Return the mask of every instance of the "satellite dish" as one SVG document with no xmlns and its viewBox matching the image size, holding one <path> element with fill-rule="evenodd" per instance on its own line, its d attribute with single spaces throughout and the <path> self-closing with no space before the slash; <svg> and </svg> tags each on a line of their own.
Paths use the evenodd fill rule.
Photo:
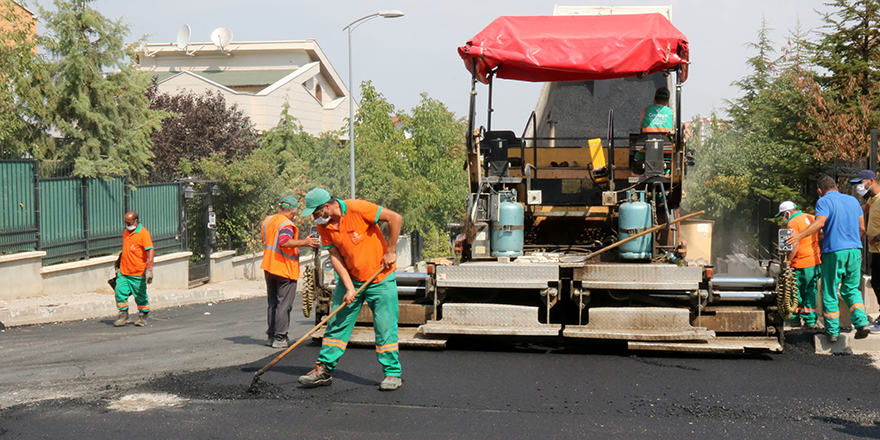
<svg viewBox="0 0 880 440">
<path fill-rule="evenodd" d="M 191 38 L 191 27 L 187 24 L 182 25 L 177 34 L 177 38 L 176 43 L 177 48 L 181 50 L 186 51 Z"/>
<path fill-rule="evenodd" d="M 219 27 L 212 32 L 211 37 L 211 41 L 218 47 L 222 49 L 232 41 L 233 35 L 232 31 L 226 27 Z"/>
</svg>

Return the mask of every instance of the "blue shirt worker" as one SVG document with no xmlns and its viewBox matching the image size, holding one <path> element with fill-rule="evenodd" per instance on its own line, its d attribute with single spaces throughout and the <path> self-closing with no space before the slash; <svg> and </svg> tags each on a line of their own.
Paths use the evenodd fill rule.
<svg viewBox="0 0 880 440">
<path fill-rule="evenodd" d="M 343 200 L 332 198 L 328 192 L 321 188 L 315 188 L 305 195 L 306 206 L 301 215 L 305 217 L 312 216 L 320 234 L 323 247 L 329 251 L 331 262 L 339 278 L 333 293 L 332 306 L 334 310 L 344 303 L 348 304 L 329 320 L 324 334 L 316 368 L 299 379 L 299 383 L 307 387 L 331 385 L 331 373 L 336 367 L 346 348 L 361 308 L 365 300 L 373 313 L 376 352 L 385 376 L 379 387 L 383 391 L 394 391 L 402 385 L 398 343 L 398 298 L 396 278 L 394 272 L 396 265 L 396 246 L 402 223 L 402 217 L 394 211 L 363 200 Z M 378 224 L 384 221 L 388 226 L 388 238 L 387 242 Z M 355 297 L 355 292 L 377 273 L 371 284 Z"/>
<path fill-rule="evenodd" d="M 837 342 L 840 330 L 839 325 L 838 289 L 841 296 L 850 309 L 850 319 L 856 330 L 855 339 L 865 339 L 870 333 L 869 321 L 866 314 L 864 303 L 859 290 L 859 285 L 861 270 L 861 237 L 864 233 L 865 227 L 863 212 L 858 200 L 854 197 L 840 193 L 834 180 L 828 176 L 822 176 L 817 183 L 820 198 L 817 202 L 815 220 L 810 226 L 788 238 L 787 243 L 793 245 L 823 228 L 824 235 L 821 260 L 822 300 L 825 329 L 829 342 Z M 858 183 L 863 179 L 855 179 L 850 183 Z"/>
</svg>

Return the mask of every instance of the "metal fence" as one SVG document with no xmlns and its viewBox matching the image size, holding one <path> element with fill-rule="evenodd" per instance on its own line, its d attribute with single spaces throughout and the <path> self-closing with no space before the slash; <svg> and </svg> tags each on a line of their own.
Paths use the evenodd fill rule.
<svg viewBox="0 0 880 440">
<path fill-rule="evenodd" d="M 47 253 L 43 260 L 44 265 L 111 254 L 120 251 L 124 214 L 129 210 L 138 211 L 142 222 L 152 235 L 157 254 L 176 252 L 182 248 L 179 231 L 181 222 L 180 193 L 177 183 L 130 185 L 126 178 L 92 179 L 69 177 L 41 177 L 44 166 L 32 160 L 0 161 L 0 254 L 32 250 L 41 250 Z"/>
</svg>

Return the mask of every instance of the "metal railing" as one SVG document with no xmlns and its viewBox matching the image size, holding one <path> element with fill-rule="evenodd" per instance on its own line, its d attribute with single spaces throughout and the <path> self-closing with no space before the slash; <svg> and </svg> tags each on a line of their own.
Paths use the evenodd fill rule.
<svg viewBox="0 0 880 440">
<path fill-rule="evenodd" d="M 151 233 L 157 254 L 180 251 L 182 244 L 180 237 L 181 207 L 178 183 L 167 183 L 132 185 L 126 177 L 103 179 L 69 177 L 69 171 L 61 164 L 45 165 L 33 160 L 2 160 L 0 164 L 0 254 L 37 250 L 47 252 L 43 260 L 43 265 L 113 254 L 120 250 L 122 243 L 123 217 L 128 210 L 138 211 L 142 223 Z M 51 177 L 42 177 L 45 170 Z"/>
</svg>

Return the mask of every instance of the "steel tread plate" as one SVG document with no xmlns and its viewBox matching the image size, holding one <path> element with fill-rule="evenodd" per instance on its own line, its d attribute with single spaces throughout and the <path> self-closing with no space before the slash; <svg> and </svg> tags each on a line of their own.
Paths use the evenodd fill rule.
<svg viewBox="0 0 880 440">
<path fill-rule="evenodd" d="M 657 330 L 635 329 L 622 328 L 618 329 L 591 329 L 587 326 L 567 326 L 562 333 L 564 337 L 596 339 L 605 339 L 639 341 L 705 341 L 712 340 L 715 336 L 714 332 L 708 331 L 704 328 L 696 328 L 681 330 Z"/>
<path fill-rule="evenodd" d="M 690 314 L 689 309 L 664 307 L 598 307 L 589 309 L 589 324 L 583 328 L 596 331 L 629 329 L 642 331 L 647 330 L 658 332 L 679 332 L 690 331 L 694 329 L 690 322 Z"/>
<path fill-rule="evenodd" d="M 417 347 L 440 348 L 445 348 L 446 344 L 446 338 L 429 337 L 424 334 L 414 327 L 400 327 L 398 330 L 398 342 L 401 347 Z M 348 343 L 351 346 L 362 346 L 375 347 L 375 333 L 373 327 L 363 327 L 355 326 Z M 312 335 L 312 340 L 319 340 L 323 338 L 326 326 Z"/>
<path fill-rule="evenodd" d="M 670 351 L 701 353 L 720 353 L 741 354 L 749 351 L 782 352 L 783 348 L 775 337 L 718 337 L 705 343 L 683 343 L 649 342 L 633 341 L 628 343 L 628 349 L 633 350 Z"/>
<path fill-rule="evenodd" d="M 487 280 L 483 281 L 471 280 L 438 280 L 436 286 L 441 287 L 479 288 L 502 288 L 535 289 L 542 289 L 548 287 L 548 280 L 540 281 L 522 281 L 500 280 Z"/>
<path fill-rule="evenodd" d="M 691 281 L 672 282 L 650 281 L 646 280 L 630 281 L 612 281 L 590 280 L 585 280 L 581 282 L 583 288 L 588 289 L 636 290 L 650 290 L 673 291 L 692 291 L 699 289 L 699 283 Z"/>
<path fill-rule="evenodd" d="M 465 281 L 469 283 L 481 283 L 486 287 L 504 287 L 504 283 L 513 284 L 531 283 L 546 288 L 546 282 L 559 280 L 559 271 L 558 264 L 546 263 L 512 263 L 480 262 L 478 263 L 467 263 L 456 266 L 438 266 L 434 269 L 437 271 L 436 277 L 437 287 L 467 287 L 473 284 L 461 284 Z"/>
<path fill-rule="evenodd" d="M 629 282 L 678 282 L 700 283 L 703 278 L 703 269 L 699 267 L 680 267 L 669 264 L 584 264 L 582 268 L 574 268 L 574 279 L 582 281 Z"/>
<path fill-rule="evenodd" d="M 423 325 L 418 329 L 426 335 L 484 335 L 501 336 L 505 335 L 520 336 L 558 336 L 561 329 L 561 325 L 540 325 L 532 327 L 523 327 L 480 325 L 446 324 L 440 321 Z"/>
</svg>

